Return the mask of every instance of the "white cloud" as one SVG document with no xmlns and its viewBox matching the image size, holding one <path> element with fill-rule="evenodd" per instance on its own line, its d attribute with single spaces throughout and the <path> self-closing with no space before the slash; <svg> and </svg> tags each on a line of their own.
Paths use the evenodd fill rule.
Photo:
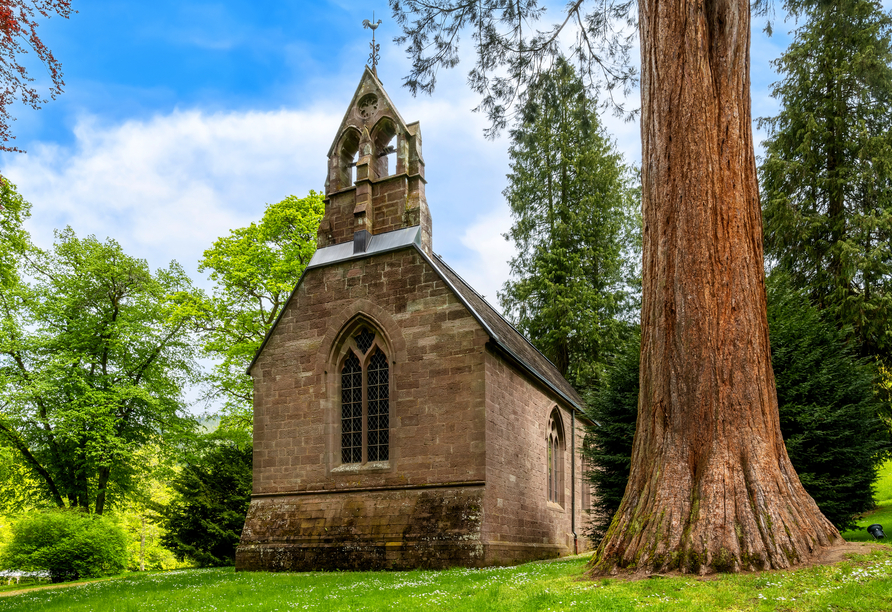
<svg viewBox="0 0 892 612">
<path fill-rule="evenodd" d="M 509 261 L 515 254 L 514 245 L 503 237 L 510 229 L 512 223 L 509 208 L 504 203 L 489 214 L 478 217 L 467 229 L 460 238 L 461 243 L 475 255 L 463 262 L 461 276 L 473 287 L 492 305 L 501 311 L 496 294 L 510 276 Z"/>
<path fill-rule="evenodd" d="M 198 111 L 177 111 L 145 121 L 130 121 L 116 125 L 103 125 L 94 118 L 83 118 L 75 128 L 76 143 L 71 149 L 51 144 L 32 145 L 28 154 L 13 158 L 3 170 L 35 208 L 29 226 L 38 244 L 49 245 L 53 229 L 70 224 L 79 235 L 93 234 L 118 239 L 128 253 L 146 258 L 155 267 L 175 258 L 192 270 L 204 249 L 232 228 L 241 227 L 263 215 L 264 203 L 275 202 L 292 193 L 302 195 L 312 189 L 321 190 L 324 183 L 325 155 L 340 117 L 325 111 L 280 111 L 270 112 L 225 113 L 209 114 Z"/>
</svg>

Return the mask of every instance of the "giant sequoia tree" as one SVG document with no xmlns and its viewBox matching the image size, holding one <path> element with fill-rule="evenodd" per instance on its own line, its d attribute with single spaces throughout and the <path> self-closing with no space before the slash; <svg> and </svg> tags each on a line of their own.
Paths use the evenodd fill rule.
<svg viewBox="0 0 892 612">
<path fill-rule="evenodd" d="M 865 356 L 878 356 L 892 366 L 892 208 L 892 18 L 871 0 L 841 0 L 794 6 L 805 20 L 787 51 L 774 63 L 783 77 L 773 88 L 773 95 L 783 104 L 778 116 L 761 121 L 769 130 L 764 161 L 760 169 L 765 221 L 765 243 L 768 256 L 798 287 L 807 291 L 812 302 L 832 315 L 841 329 L 849 329 L 851 342 Z"/>
<path fill-rule="evenodd" d="M 592 572 L 677 570 L 696 573 L 789 567 L 841 539 L 804 489 L 789 460 L 781 435 L 769 349 L 763 264 L 762 225 L 753 148 L 750 100 L 750 3 L 746 0 L 639 0 L 638 23 L 641 44 L 643 269 L 641 395 L 629 487 L 617 514 L 591 563 Z M 542 13 L 535 0 L 510 3 L 455 0 L 390 0 L 415 62 L 411 80 L 432 64 L 455 64 L 458 37 L 447 30 L 463 20 L 475 39 L 478 60 L 471 77 L 505 66 L 510 70 L 534 70 L 556 34 L 525 36 Z M 583 45 L 610 25 L 602 12 L 581 16 L 582 0 L 571 5 L 564 25 L 578 18 Z M 497 94 L 512 89 L 495 79 L 489 83 Z"/>
<path fill-rule="evenodd" d="M 776 379 L 781 429 L 790 458 L 804 486 L 827 518 L 841 530 L 854 528 L 856 516 L 873 507 L 873 489 L 878 469 L 892 449 L 892 432 L 880 414 L 883 405 L 875 392 L 876 370 L 873 363 L 857 358 L 846 344 L 844 333 L 836 328 L 827 315 L 813 306 L 802 291 L 793 290 L 784 275 L 774 275 L 768 281 L 768 315 L 773 367 Z M 593 470 L 587 475 L 598 491 L 590 531 L 600 541 L 620 505 L 629 477 L 639 393 L 639 344 L 629 344 L 613 363 L 589 406 L 590 414 L 598 424 L 589 428 L 583 451 Z"/>
</svg>

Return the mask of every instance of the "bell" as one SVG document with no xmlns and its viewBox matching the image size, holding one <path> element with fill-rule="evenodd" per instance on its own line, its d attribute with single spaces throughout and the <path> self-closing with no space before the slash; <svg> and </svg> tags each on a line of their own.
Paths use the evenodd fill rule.
<svg viewBox="0 0 892 612">
<path fill-rule="evenodd" d="M 867 531 L 877 540 L 882 539 L 885 537 L 882 526 L 879 524 L 873 524 L 867 527 Z"/>
</svg>

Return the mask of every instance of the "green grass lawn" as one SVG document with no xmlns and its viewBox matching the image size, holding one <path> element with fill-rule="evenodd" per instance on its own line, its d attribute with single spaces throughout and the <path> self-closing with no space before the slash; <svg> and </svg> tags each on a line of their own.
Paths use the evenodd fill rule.
<svg viewBox="0 0 892 612">
<path fill-rule="evenodd" d="M 37 590 L 0 599 L 0 612 L 25 611 L 158 612 L 240 610 L 273 611 L 421 610 L 539 612 L 562 610 L 630 611 L 635 610 L 683 610 L 687 612 L 738 611 L 872 611 L 892 609 L 892 549 L 880 550 L 838 565 L 756 575 L 728 575 L 709 580 L 690 578 L 656 578 L 635 582 L 610 579 L 591 581 L 582 579 L 586 557 L 506 568 L 398 572 L 269 574 L 265 573 L 236 573 L 231 569 L 189 570 L 137 575 L 52 590 Z"/>
<path fill-rule="evenodd" d="M 588 610 L 603 612 L 639 610 L 701 612 L 724 611 L 857 612 L 892 611 L 892 546 L 831 566 L 759 574 L 723 575 L 706 581 L 693 578 L 655 578 L 634 582 L 611 579 L 591 581 L 584 578 L 586 557 L 506 568 L 454 569 L 448 571 L 296 573 L 291 574 L 235 573 L 231 568 L 131 574 L 103 581 L 78 584 L 51 590 L 30 590 L 21 594 L 0 598 L 0 612 L 151 612 L 249 610 L 264 611 L 445 610 L 449 612 L 534 612 Z M 892 461 L 884 466 L 877 488 L 878 509 L 862 518 L 857 529 L 843 534 L 848 541 L 873 541 L 864 528 L 875 521 L 888 529 L 892 540 Z"/>
<path fill-rule="evenodd" d="M 875 498 L 877 505 L 877 509 L 864 515 L 859 521 L 856 529 L 841 533 L 847 541 L 856 542 L 875 542 L 874 538 L 866 531 L 866 527 L 874 523 L 882 524 L 887 537 L 879 543 L 892 544 L 892 460 L 886 462 L 880 470 L 876 487 Z"/>
</svg>

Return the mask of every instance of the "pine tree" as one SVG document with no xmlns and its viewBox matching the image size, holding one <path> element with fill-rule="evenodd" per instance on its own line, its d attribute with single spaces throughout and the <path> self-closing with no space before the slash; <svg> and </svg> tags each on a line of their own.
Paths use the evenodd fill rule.
<svg viewBox="0 0 892 612">
<path fill-rule="evenodd" d="M 521 110 L 521 120 L 511 134 L 509 187 L 504 191 L 515 221 L 507 237 L 515 243 L 519 253 L 510 262 L 513 277 L 498 295 L 506 312 L 520 330 L 574 383 L 582 386 L 594 379 L 611 347 L 618 344 L 627 325 L 622 319 L 635 305 L 627 283 L 633 267 L 624 261 L 635 249 L 634 230 L 637 226 L 635 190 L 631 188 L 632 174 L 597 121 L 596 102 L 589 97 L 571 65 L 560 59 L 552 70 L 543 74 L 530 90 Z"/>
<path fill-rule="evenodd" d="M 806 19 L 789 48 L 775 63 L 783 79 L 774 85 L 773 94 L 783 105 L 778 116 L 759 121 L 768 128 L 766 156 L 760 168 L 765 230 L 765 246 L 768 259 L 788 276 L 796 287 L 807 290 L 814 305 L 829 312 L 841 329 L 851 328 L 850 340 L 862 356 L 879 356 L 888 364 L 892 358 L 892 330 L 887 323 L 892 317 L 892 38 L 892 20 L 879 3 L 869 0 L 841 0 L 834 2 L 794 2 L 789 8 Z"/>
</svg>

